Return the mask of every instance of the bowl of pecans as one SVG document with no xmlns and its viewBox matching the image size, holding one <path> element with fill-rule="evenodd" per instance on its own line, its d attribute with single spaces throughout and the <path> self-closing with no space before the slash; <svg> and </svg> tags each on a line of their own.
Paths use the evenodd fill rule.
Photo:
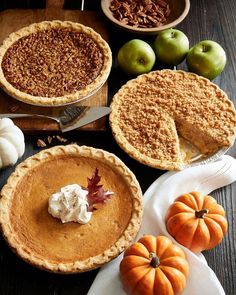
<svg viewBox="0 0 236 295">
<path fill-rule="evenodd" d="M 160 31 L 174 27 L 180 23 L 187 15 L 189 11 L 190 7 L 190 0 L 101 0 L 101 6 L 104 13 L 108 19 L 116 25 L 130 32 L 148 34 L 154 34 Z"/>
</svg>

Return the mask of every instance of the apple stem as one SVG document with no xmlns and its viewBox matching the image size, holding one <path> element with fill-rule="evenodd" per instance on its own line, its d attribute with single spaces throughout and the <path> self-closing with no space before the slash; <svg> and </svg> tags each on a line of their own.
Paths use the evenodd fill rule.
<svg viewBox="0 0 236 295">
<path fill-rule="evenodd" d="M 140 58 L 139 61 L 140 63 L 145 65 L 145 60 L 142 58 Z"/>
<path fill-rule="evenodd" d="M 205 49 L 207 49 L 205 45 L 203 43 L 202 47 L 202 51 L 204 52 L 208 51 Z"/>
<path fill-rule="evenodd" d="M 175 36 L 175 32 L 171 32 L 171 38 L 174 38 Z"/>
</svg>

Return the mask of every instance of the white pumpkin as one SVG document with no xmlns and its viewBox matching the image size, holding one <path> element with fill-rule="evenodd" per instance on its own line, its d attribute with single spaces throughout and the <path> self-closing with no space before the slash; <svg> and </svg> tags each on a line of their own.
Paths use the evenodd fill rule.
<svg viewBox="0 0 236 295">
<path fill-rule="evenodd" d="M 2 118 L 4 119 L 0 119 L 0 168 L 2 168 L 10 165 L 14 165 L 17 161 L 23 154 L 25 150 L 25 147 L 24 136 L 21 130 L 15 125 L 14 124 L 12 120 L 8 118 Z"/>
</svg>

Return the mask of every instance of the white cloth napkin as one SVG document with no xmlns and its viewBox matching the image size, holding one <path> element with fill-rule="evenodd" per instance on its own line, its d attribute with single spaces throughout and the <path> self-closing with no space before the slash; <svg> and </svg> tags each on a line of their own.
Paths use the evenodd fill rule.
<svg viewBox="0 0 236 295">
<path fill-rule="evenodd" d="M 208 194 L 218 188 L 228 185 L 236 180 L 236 160 L 229 156 L 223 156 L 219 161 L 205 165 L 188 168 L 180 172 L 167 172 L 156 180 L 144 194 L 144 215 L 141 229 L 138 235 L 137 239 L 145 234 L 150 234 L 157 235 L 161 234 L 169 237 L 185 251 L 190 267 L 190 271 L 185 289 L 182 295 L 224 295 L 225 293 L 215 274 L 208 265 L 204 257 L 201 253 L 195 254 L 175 241 L 168 233 L 165 226 L 164 218 L 169 205 L 173 202 L 175 198 L 181 194 L 193 191 L 198 191 L 204 194 Z M 101 268 L 90 289 L 87 295 L 125 295 L 119 277 L 119 264 L 123 257 L 123 253 L 119 257 Z"/>
</svg>

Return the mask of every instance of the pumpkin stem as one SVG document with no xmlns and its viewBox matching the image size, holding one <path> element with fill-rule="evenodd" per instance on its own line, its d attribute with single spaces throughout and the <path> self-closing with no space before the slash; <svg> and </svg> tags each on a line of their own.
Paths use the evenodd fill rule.
<svg viewBox="0 0 236 295">
<path fill-rule="evenodd" d="M 196 218 L 204 218 L 204 215 L 208 213 L 210 211 L 207 209 L 203 209 L 201 210 L 196 210 L 195 213 Z"/>
<path fill-rule="evenodd" d="M 157 257 L 155 253 L 151 252 L 149 256 L 150 256 L 151 259 L 150 264 L 153 268 L 157 268 L 160 264 L 160 261 L 158 257 Z"/>
</svg>

